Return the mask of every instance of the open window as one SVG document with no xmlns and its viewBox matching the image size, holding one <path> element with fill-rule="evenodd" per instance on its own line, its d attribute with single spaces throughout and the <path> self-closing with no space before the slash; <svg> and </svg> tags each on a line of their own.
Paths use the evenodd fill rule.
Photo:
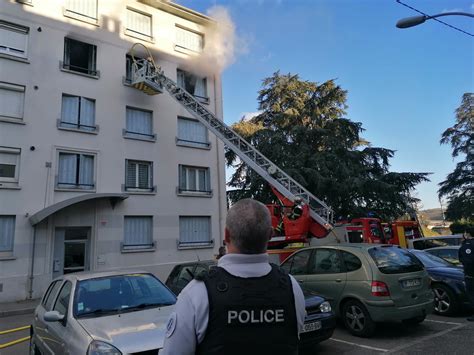
<svg viewBox="0 0 474 355">
<path fill-rule="evenodd" d="M 199 101 L 203 103 L 209 103 L 209 98 L 207 92 L 207 79 L 195 75 L 186 71 L 178 69 L 177 72 L 177 84 L 195 97 Z"/>
<path fill-rule="evenodd" d="M 70 71 L 84 74 L 92 76 L 99 76 L 99 73 L 96 68 L 96 46 L 94 45 L 79 41 L 66 37 L 64 44 L 64 60 L 62 64 L 62 68 Z"/>
<path fill-rule="evenodd" d="M 0 187 L 14 187 L 18 186 L 19 176 L 20 148 L 0 147 Z"/>
</svg>

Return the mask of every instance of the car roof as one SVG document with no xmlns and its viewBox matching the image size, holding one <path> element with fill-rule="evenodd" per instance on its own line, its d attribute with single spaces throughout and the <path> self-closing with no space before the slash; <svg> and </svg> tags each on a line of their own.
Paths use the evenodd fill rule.
<svg viewBox="0 0 474 355">
<path fill-rule="evenodd" d="M 175 266 L 175 267 L 180 266 L 186 266 L 199 264 L 212 265 L 217 264 L 217 261 L 215 260 L 199 260 L 190 262 L 177 263 Z"/>
<path fill-rule="evenodd" d="M 118 270 L 114 271 L 89 271 L 69 274 L 63 275 L 53 280 L 58 280 L 81 281 L 91 279 L 107 277 L 124 275 L 143 274 L 150 274 L 152 273 L 142 270 Z"/>
<path fill-rule="evenodd" d="M 318 249 L 325 248 L 342 249 L 355 250 L 353 249 L 367 250 L 376 247 L 400 247 L 397 245 L 385 244 L 363 243 L 342 243 L 338 244 L 333 244 L 317 246 L 310 247 L 308 248 L 303 248 L 306 249 Z"/>
</svg>

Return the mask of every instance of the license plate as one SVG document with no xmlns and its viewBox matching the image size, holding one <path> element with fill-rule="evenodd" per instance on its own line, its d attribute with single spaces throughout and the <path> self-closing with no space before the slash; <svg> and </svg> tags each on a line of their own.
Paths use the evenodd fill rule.
<svg viewBox="0 0 474 355">
<path fill-rule="evenodd" d="M 421 279 L 411 279 L 409 280 L 403 280 L 402 282 L 402 286 L 405 288 L 409 288 L 416 287 L 421 285 Z"/>
<path fill-rule="evenodd" d="M 321 326 L 321 321 L 316 321 L 314 322 L 306 323 L 304 324 L 303 333 L 309 332 L 321 329 L 322 325 Z"/>
</svg>

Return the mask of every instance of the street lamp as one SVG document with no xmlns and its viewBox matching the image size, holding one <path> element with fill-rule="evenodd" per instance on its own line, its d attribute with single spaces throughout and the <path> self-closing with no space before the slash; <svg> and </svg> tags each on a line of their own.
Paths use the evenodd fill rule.
<svg viewBox="0 0 474 355">
<path fill-rule="evenodd" d="M 474 14 L 462 12 L 446 12 L 444 13 L 443 13 L 431 16 L 424 15 L 405 18 L 402 19 L 397 22 L 396 27 L 399 28 L 407 28 L 411 27 L 416 26 L 423 23 L 427 20 L 439 17 L 453 15 L 458 15 L 463 16 L 474 17 Z"/>
</svg>

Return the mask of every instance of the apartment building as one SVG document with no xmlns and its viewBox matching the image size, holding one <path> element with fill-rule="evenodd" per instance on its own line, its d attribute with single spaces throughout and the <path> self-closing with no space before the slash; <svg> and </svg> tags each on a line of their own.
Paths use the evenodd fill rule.
<svg viewBox="0 0 474 355">
<path fill-rule="evenodd" d="M 149 96 L 131 87 L 132 44 L 139 42 L 149 48 L 166 75 L 184 87 L 219 117 L 223 117 L 220 75 L 201 72 L 198 63 L 216 23 L 206 16 L 168 1 L 137 0 L 3 0 L 0 5 L 0 302 L 40 297 L 51 279 L 62 274 L 87 270 L 104 270 L 130 268 L 151 271 L 163 280 L 176 262 L 212 258 L 221 244 L 226 210 L 223 144 L 166 93 Z M 136 57 L 145 55 L 137 50 Z"/>
</svg>

